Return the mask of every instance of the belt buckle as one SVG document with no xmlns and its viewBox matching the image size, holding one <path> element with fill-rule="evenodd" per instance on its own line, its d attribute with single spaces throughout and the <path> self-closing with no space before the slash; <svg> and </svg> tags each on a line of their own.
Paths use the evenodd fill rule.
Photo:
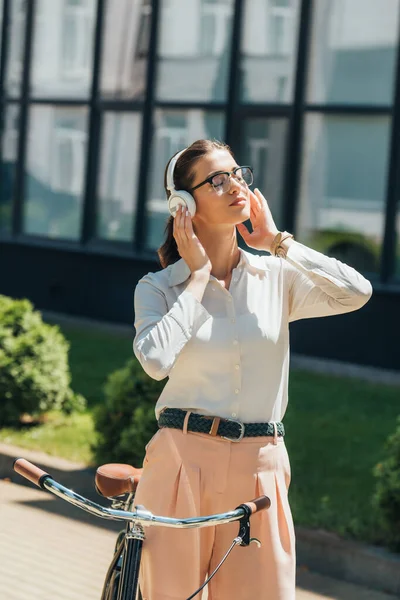
<svg viewBox="0 0 400 600">
<path fill-rule="evenodd" d="M 225 421 L 227 421 L 235 423 L 240 426 L 240 433 L 238 438 L 232 438 L 228 436 L 221 436 L 221 438 L 225 439 L 232 442 L 238 442 L 242 440 L 244 436 L 245 430 L 245 424 L 240 421 L 233 419 L 226 418 Z"/>
</svg>

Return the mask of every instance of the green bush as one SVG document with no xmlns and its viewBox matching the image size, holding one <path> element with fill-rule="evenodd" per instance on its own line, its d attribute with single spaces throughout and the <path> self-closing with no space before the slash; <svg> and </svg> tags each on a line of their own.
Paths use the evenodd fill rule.
<svg viewBox="0 0 400 600">
<path fill-rule="evenodd" d="M 73 393 L 70 387 L 70 373 L 68 363 L 68 343 L 60 332 L 57 326 L 53 326 L 43 323 L 41 315 L 38 311 L 34 311 L 31 303 L 27 300 L 17 300 L 0 295 L 0 426 L 13 426 L 18 425 L 22 414 L 26 413 L 36 416 L 50 409 L 60 409 L 68 413 L 76 409 L 85 407 L 85 400 L 80 396 Z"/>
<path fill-rule="evenodd" d="M 145 452 L 145 446 L 157 429 L 157 424 L 154 413 L 155 405 L 165 383 L 151 379 L 144 371 L 136 358 L 131 358 L 124 367 L 114 372 L 108 377 L 105 387 L 105 402 L 95 409 L 94 417 L 98 440 L 93 450 L 97 463 L 114 462 L 121 462 L 141 467 Z"/>
<path fill-rule="evenodd" d="M 374 474 L 377 479 L 376 490 L 373 499 L 374 508 L 378 511 L 378 515 L 385 538 L 385 544 L 392 550 L 396 552 L 400 552 L 400 418 L 399 416 L 397 428 L 393 434 L 389 436 L 385 446 L 385 459 L 374 467 Z"/>
</svg>

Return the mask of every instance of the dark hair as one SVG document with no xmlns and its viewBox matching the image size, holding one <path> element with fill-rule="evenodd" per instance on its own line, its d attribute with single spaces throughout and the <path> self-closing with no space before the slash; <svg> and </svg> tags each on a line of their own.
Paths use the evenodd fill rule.
<svg viewBox="0 0 400 600">
<path fill-rule="evenodd" d="M 217 140 L 200 139 L 192 143 L 181 155 L 177 161 L 174 171 L 173 181 L 176 189 L 181 190 L 189 191 L 193 186 L 195 175 L 194 167 L 198 160 L 214 150 L 227 150 L 233 157 L 233 153 L 228 145 Z M 173 227 L 174 217 L 170 214 L 165 229 L 166 238 L 163 244 L 159 247 L 157 251 L 161 265 L 164 268 L 176 262 L 181 258 L 179 254 L 176 242 L 173 236 Z M 169 165 L 173 157 L 167 163 L 164 175 L 164 185 L 168 199 L 171 193 L 167 190 L 166 183 L 167 173 Z"/>
</svg>

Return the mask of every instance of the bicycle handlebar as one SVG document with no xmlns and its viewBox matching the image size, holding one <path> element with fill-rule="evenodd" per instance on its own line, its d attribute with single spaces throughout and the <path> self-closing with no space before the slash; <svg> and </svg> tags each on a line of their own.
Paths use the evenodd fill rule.
<svg viewBox="0 0 400 600">
<path fill-rule="evenodd" d="M 23 458 L 17 458 L 13 464 L 13 468 L 16 472 L 36 485 L 43 488 L 42 482 L 45 477 L 50 477 L 50 475 L 32 463 L 27 460 Z"/>
<path fill-rule="evenodd" d="M 134 512 L 106 508 L 82 496 L 63 486 L 56 481 L 47 473 L 35 465 L 23 458 L 19 458 L 14 461 L 13 469 L 19 474 L 31 482 L 85 511 L 99 517 L 111 520 L 132 521 L 139 522 L 143 525 L 161 525 L 176 528 L 190 528 L 210 526 L 239 520 L 248 513 L 252 514 L 270 507 L 272 501 L 266 496 L 261 496 L 243 504 L 233 511 L 205 516 L 180 519 L 153 515 L 149 510 L 137 505 Z"/>
</svg>

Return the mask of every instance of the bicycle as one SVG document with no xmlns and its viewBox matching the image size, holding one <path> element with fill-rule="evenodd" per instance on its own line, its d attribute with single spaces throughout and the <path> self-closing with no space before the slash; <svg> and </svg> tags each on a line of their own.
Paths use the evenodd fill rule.
<svg viewBox="0 0 400 600">
<path fill-rule="evenodd" d="M 142 600 L 139 588 L 139 576 L 142 548 L 145 537 L 144 526 L 162 526 L 178 528 L 197 528 L 239 521 L 239 531 L 228 550 L 214 570 L 202 585 L 187 600 L 191 600 L 200 593 L 220 568 L 236 545 L 247 546 L 253 542 L 261 546 L 259 539 L 250 537 L 250 517 L 258 511 L 270 508 L 271 502 L 266 495 L 241 504 L 233 510 L 224 513 L 180 519 L 154 515 L 143 506 L 133 507 L 135 492 L 143 469 L 139 469 L 129 465 L 111 463 L 99 467 L 96 472 L 95 485 L 97 492 L 111 501 L 111 508 L 107 508 L 93 502 L 58 483 L 49 474 L 25 459 L 19 458 L 14 461 L 13 469 L 20 475 L 42 488 L 85 511 L 104 519 L 124 521 L 127 527 L 118 536 L 113 557 L 105 577 L 101 600 Z"/>
</svg>

